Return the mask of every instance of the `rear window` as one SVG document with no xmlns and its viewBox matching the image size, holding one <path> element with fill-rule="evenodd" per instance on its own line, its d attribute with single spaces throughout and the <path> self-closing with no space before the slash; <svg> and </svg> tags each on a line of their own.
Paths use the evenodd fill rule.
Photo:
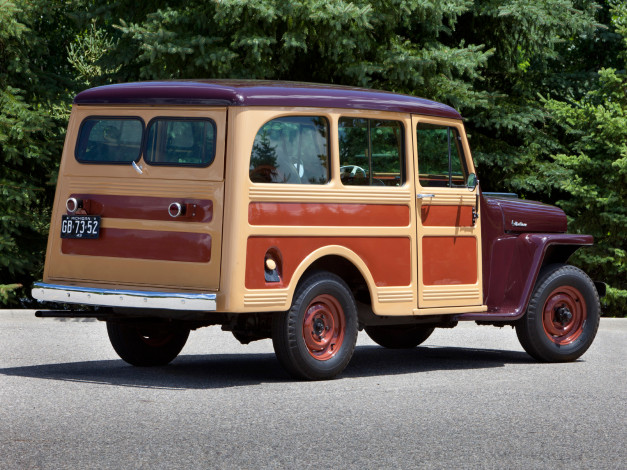
<svg viewBox="0 0 627 470">
<path fill-rule="evenodd" d="M 215 145 L 216 127 L 214 121 L 207 119 L 191 119 L 157 118 L 149 123 L 145 148 L 144 159 L 148 164 L 155 165 L 186 166 L 208 166 L 213 162 L 215 155 Z"/>
<path fill-rule="evenodd" d="M 83 121 L 79 133 L 75 154 L 77 161 L 85 163 L 128 163 L 139 160 L 143 134 L 143 121 L 139 118 L 120 118 L 90 117 Z"/>
</svg>

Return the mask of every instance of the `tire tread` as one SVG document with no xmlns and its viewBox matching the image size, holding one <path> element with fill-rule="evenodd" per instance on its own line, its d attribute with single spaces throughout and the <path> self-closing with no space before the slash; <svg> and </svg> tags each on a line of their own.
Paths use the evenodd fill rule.
<svg viewBox="0 0 627 470">
<path fill-rule="evenodd" d="M 310 380 L 322 380 L 334 378 L 345 368 L 352 356 L 355 346 L 358 332 L 357 325 L 357 311 L 355 301 L 347 284 L 337 275 L 323 271 L 315 271 L 303 278 L 296 289 L 292 306 L 288 311 L 276 313 L 273 318 L 272 331 L 272 340 L 276 356 L 283 368 L 294 378 Z M 327 289 L 336 290 L 339 295 L 345 297 L 344 301 L 348 302 L 344 309 L 345 320 L 348 327 L 342 345 L 342 355 L 327 361 L 321 361 L 313 367 L 310 358 L 305 355 L 299 342 L 301 326 L 299 319 L 303 305 L 313 289 L 319 289 L 322 283 L 327 283 Z"/>
<path fill-rule="evenodd" d="M 551 264 L 542 268 L 537 280 L 525 314 L 516 324 L 516 333 L 522 347 L 527 353 L 540 362 L 566 362 L 575 360 L 583 354 L 588 349 L 597 333 L 599 325 L 600 305 L 598 293 L 592 281 L 585 272 L 575 266 L 563 264 Z M 550 340 L 540 331 L 542 319 L 542 312 L 538 310 L 543 308 L 545 299 L 542 298 L 550 285 L 562 276 L 571 276 L 583 282 L 587 289 L 587 294 L 592 295 L 593 302 L 587 306 L 588 310 L 584 328 L 588 327 L 574 343 L 580 343 L 578 347 L 572 349 L 568 352 L 561 352 L 557 345 L 549 344 Z"/>
</svg>

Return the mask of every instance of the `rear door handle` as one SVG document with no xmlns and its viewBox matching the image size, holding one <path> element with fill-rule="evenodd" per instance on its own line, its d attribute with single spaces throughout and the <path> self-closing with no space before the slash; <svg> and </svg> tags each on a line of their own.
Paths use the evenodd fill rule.
<svg viewBox="0 0 627 470">
<path fill-rule="evenodd" d="M 417 199 L 433 198 L 434 196 L 435 198 L 435 194 L 418 194 L 416 195 Z"/>
</svg>

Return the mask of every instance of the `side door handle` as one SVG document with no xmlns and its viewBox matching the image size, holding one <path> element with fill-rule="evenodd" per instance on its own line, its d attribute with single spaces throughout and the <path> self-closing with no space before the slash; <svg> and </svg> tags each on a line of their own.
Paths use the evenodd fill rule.
<svg viewBox="0 0 627 470">
<path fill-rule="evenodd" d="M 418 199 L 432 198 L 435 197 L 435 194 L 417 194 L 416 197 Z"/>
</svg>

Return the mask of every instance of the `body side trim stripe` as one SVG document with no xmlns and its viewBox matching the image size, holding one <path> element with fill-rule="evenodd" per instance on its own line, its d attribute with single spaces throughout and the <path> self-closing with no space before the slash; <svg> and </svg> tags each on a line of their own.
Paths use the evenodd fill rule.
<svg viewBox="0 0 627 470">
<path fill-rule="evenodd" d="M 290 203 L 254 202 L 249 205 L 248 217 L 250 225 L 289 226 L 331 226 L 404 227 L 410 224 L 410 214 L 408 205 L 357 204 L 351 203 L 346 204 L 322 203 Z"/>
</svg>

